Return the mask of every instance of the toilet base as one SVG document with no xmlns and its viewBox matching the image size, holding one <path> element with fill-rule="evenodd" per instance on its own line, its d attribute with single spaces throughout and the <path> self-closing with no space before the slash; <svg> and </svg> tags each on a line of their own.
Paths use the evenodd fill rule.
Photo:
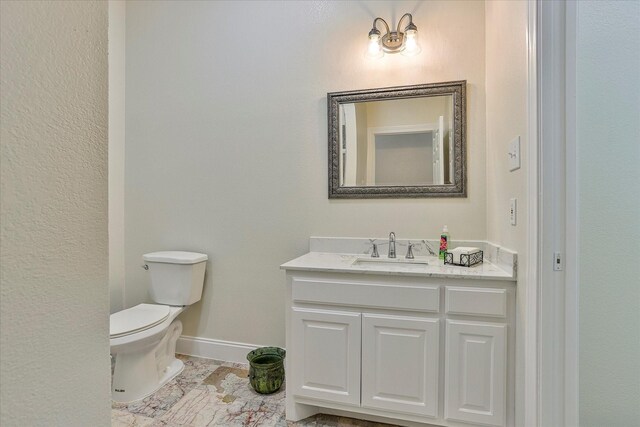
<svg viewBox="0 0 640 427">
<path fill-rule="evenodd" d="M 112 400 L 119 403 L 129 403 L 143 399 L 154 393 L 171 380 L 183 370 L 185 364 L 175 357 L 176 342 L 182 331 L 182 323 L 177 319 L 168 327 L 167 332 L 158 343 L 149 345 L 130 352 L 123 351 L 115 354 L 115 366 L 112 384 Z"/>
</svg>

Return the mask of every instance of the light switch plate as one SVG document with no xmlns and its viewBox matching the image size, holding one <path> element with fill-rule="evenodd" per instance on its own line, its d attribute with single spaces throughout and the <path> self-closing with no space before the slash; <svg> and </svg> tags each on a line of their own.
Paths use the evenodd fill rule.
<svg viewBox="0 0 640 427">
<path fill-rule="evenodd" d="M 562 254 L 561 252 L 554 252 L 554 271 L 561 271 L 564 269 L 564 265 L 563 261 Z"/>
<path fill-rule="evenodd" d="M 517 223 L 517 199 L 515 198 L 511 198 L 510 201 L 510 224 L 514 227 Z"/>
<path fill-rule="evenodd" d="M 520 168 L 521 165 L 520 160 L 520 136 L 518 136 L 509 143 L 508 159 L 509 169 L 510 171 L 514 171 Z"/>
</svg>

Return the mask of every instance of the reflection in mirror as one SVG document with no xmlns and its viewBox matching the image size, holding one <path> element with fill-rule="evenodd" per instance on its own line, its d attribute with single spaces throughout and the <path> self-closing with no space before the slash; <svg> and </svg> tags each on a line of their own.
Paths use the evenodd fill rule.
<svg viewBox="0 0 640 427">
<path fill-rule="evenodd" d="M 329 121 L 329 198 L 420 197 L 466 197 L 465 144 L 465 81 L 453 82 L 334 93 L 328 93 Z"/>
<path fill-rule="evenodd" d="M 453 128 L 453 95 L 400 99 L 341 104 L 339 114 L 342 131 L 340 135 L 341 155 L 340 186 L 417 186 L 451 184 L 454 176 L 453 146 L 450 142 Z"/>
</svg>

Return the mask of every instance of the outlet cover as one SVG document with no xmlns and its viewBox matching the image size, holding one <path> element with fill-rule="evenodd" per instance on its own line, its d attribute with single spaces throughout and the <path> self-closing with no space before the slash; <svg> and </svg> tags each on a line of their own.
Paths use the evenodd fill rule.
<svg viewBox="0 0 640 427">
<path fill-rule="evenodd" d="M 509 169 L 511 171 L 515 171 L 521 167 L 520 158 L 520 136 L 518 136 L 509 143 L 508 159 Z"/>
</svg>

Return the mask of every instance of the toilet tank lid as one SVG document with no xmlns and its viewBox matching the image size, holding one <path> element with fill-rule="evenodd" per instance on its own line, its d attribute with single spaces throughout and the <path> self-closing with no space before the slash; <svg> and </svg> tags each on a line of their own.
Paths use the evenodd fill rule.
<svg viewBox="0 0 640 427">
<path fill-rule="evenodd" d="M 150 262 L 168 263 L 179 264 L 196 264 L 207 260 L 208 256 L 204 254 L 192 252 L 180 251 L 162 251 L 145 254 L 143 256 L 143 260 Z"/>
</svg>

